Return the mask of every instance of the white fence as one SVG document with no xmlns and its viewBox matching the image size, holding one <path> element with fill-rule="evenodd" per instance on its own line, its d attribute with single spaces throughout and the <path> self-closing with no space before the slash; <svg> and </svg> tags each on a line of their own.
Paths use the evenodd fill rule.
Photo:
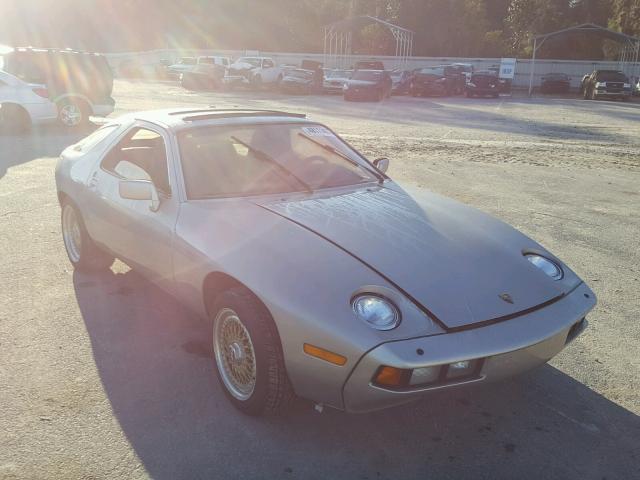
<svg viewBox="0 0 640 480">
<path fill-rule="evenodd" d="M 533 86 L 539 86 L 542 75 L 550 73 L 564 73 L 570 76 L 572 88 L 579 87 L 582 76 L 596 69 L 624 69 L 626 74 L 631 77 L 640 77 L 640 64 L 629 63 L 622 65 L 616 61 L 583 61 L 561 60 L 536 60 Z M 122 63 L 133 60 L 141 65 L 157 65 L 161 60 L 176 61 L 181 57 L 187 56 L 222 55 L 236 58 L 244 55 L 245 51 L 215 50 L 157 50 L 144 52 L 106 54 L 109 61 L 117 74 Z M 410 57 L 405 64 L 407 69 L 451 63 L 472 63 L 477 71 L 500 64 L 500 58 L 465 58 L 443 57 Z M 325 59 L 323 54 L 286 53 L 274 52 L 260 52 L 261 55 L 272 57 L 277 64 L 294 64 L 299 65 L 303 59 L 315 60 L 323 62 Z M 513 83 L 515 87 L 528 87 L 531 59 L 518 59 Z M 384 56 L 353 55 L 349 57 L 352 62 L 359 60 L 378 60 L 383 62 L 386 68 L 394 68 L 398 59 L 394 57 Z"/>
</svg>

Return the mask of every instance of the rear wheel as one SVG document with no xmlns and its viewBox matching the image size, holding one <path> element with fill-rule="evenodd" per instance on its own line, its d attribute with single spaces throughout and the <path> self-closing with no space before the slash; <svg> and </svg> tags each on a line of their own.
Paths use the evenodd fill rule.
<svg viewBox="0 0 640 480">
<path fill-rule="evenodd" d="M 5 131 L 11 133 L 19 133 L 28 130 L 31 124 L 30 116 L 25 109 L 18 105 L 12 104 L 0 105 L 0 131 Z"/>
<path fill-rule="evenodd" d="M 81 216 L 77 208 L 70 201 L 65 201 L 62 205 L 61 221 L 63 240 L 68 257 L 74 268 L 83 271 L 87 271 L 106 270 L 111 266 L 114 260 L 113 256 L 105 252 L 96 245 L 89 236 Z"/>
<path fill-rule="evenodd" d="M 89 109 L 86 103 L 80 100 L 68 99 L 64 99 L 58 103 L 58 119 L 59 123 L 68 128 L 78 128 L 87 125 L 89 121 Z"/>
<path fill-rule="evenodd" d="M 244 288 L 233 288 L 221 294 L 210 310 L 213 327 L 213 349 L 217 375 L 227 397 L 236 408 L 249 415 L 277 415 L 287 411 L 295 397 L 287 375 L 279 336 L 270 314 L 266 308 L 257 298 Z"/>
</svg>

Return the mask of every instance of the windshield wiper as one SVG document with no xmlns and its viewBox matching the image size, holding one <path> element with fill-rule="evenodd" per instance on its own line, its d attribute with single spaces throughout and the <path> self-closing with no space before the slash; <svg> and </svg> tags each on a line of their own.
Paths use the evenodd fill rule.
<svg viewBox="0 0 640 480">
<path fill-rule="evenodd" d="M 286 176 L 291 177 L 309 193 L 313 193 L 313 190 L 310 185 L 305 182 L 292 172 L 283 166 L 272 157 L 266 153 L 246 143 L 234 136 L 230 136 L 232 140 L 245 147 L 257 158 L 261 160 L 271 164 L 276 167 L 276 169 L 285 174 Z"/>
<path fill-rule="evenodd" d="M 378 179 L 378 183 L 382 184 L 384 181 L 384 177 L 378 172 L 372 171 L 362 165 L 337 149 L 330 145 L 320 142 L 305 134 L 301 132 L 298 132 L 298 135 L 313 143 L 318 146 L 327 151 L 345 160 L 351 164 L 364 170 L 369 173 L 373 173 Z"/>
</svg>

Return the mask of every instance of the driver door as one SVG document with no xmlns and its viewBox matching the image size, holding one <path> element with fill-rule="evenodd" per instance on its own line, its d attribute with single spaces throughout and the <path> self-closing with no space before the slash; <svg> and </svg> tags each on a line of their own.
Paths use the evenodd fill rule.
<svg viewBox="0 0 640 480">
<path fill-rule="evenodd" d="M 94 189 L 100 201 L 95 221 L 96 234 L 115 254 L 153 281 L 170 290 L 173 278 L 172 251 L 175 226 L 179 209 L 179 201 L 172 187 L 174 175 L 171 159 L 172 153 L 168 133 L 153 125 L 137 123 L 124 136 L 103 158 L 90 180 L 90 188 Z M 160 205 L 158 211 L 151 211 L 149 200 L 134 200 L 122 198 L 119 192 L 119 183 L 124 180 L 150 180 L 159 193 Z"/>
</svg>

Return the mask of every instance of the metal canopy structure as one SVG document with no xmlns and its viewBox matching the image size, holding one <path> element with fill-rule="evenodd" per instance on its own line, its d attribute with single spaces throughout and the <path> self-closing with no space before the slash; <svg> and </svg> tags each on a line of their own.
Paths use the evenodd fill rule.
<svg viewBox="0 0 640 480">
<path fill-rule="evenodd" d="M 630 77 L 633 73 L 637 77 L 640 72 L 638 63 L 640 51 L 640 38 L 635 37 L 619 32 L 591 23 L 586 23 L 580 25 L 540 35 L 533 37 L 533 45 L 532 60 L 530 68 L 529 89 L 529 96 L 532 96 L 536 56 L 537 52 L 549 38 L 579 33 L 592 34 L 596 34 L 600 36 L 616 42 L 622 45 L 619 58 L 620 70 L 626 72 Z"/>
<path fill-rule="evenodd" d="M 324 27 L 324 65 L 336 68 L 348 68 L 352 62 L 353 33 L 358 31 L 367 26 L 375 24 L 385 27 L 393 36 L 396 42 L 395 55 L 395 67 L 403 67 L 412 53 L 414 32 L 374 17 L 365 15 L 348 18 L 338 21 Z"/>
</svg>

